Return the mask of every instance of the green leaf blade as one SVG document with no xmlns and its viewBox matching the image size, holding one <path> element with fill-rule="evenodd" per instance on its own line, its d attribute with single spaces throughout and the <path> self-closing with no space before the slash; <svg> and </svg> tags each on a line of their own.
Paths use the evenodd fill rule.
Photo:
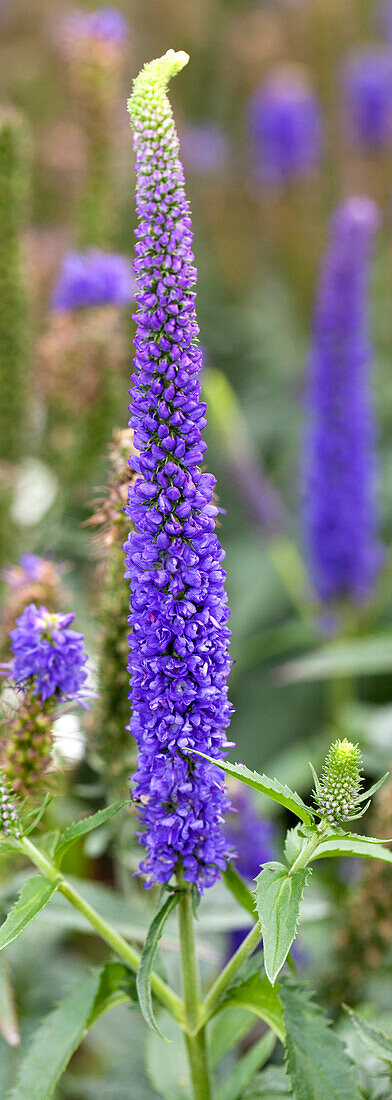
<svg viewBox="0 0 392 1100">
<path fill-rule="evenodd" d="M 245 881 L 235 867 L 234 863 L 229 863 L 223 874 L 224 880 L 229 890 L 246 911 L 253 917 L 255 916 L 255 902 L 252 892 Z"/>
<path fill-rule="evenodd" d="M 273 987 L 265 974 L 260 962 L 258 962 L 259 972 L 253 972 L 242 981 L 238 981 L 229 989 L 217 1009 L 217 1013 L 229 1007 L 235 1007 L 245 1009 L 264 1021 L 275 1033 L 279 1039 L 283 1042 L 284 1034 L 283 1013 L 277 988 Z"/>
<path fill-rule="evenodd" d="M 312 858 L 316 859 L 330 857 L 350 856 L 363 858 L 374 859 L 388 863 L 392 863 L 392 853 L 388 848 L 384 848 L 382 842 L 378 842 L 372 838 L 350 836 L 349 834 L 343 837 L 329 838 L 321 842 Z"/>
<path fill-rule="evenodd" d="M 354 1068 L 348 1057 L 343 1044 L 334 1033 L 327 1018 L 312 1000 L 310 994 L 302 987 L 284 981 L 280 989 L 286 1033 L 285 1046 L 285 1056 L 286 1072 L 290 1081 L 292 1092 L 298 1100 L 360 1100 L 359 1089 L 354 1076 Z"/>
<path fill-rule="evenodd" d="M 129 800 L 121 800 L 80 820 L 67 827 L 60 839 L 57 845 L 55 854 L 56 866 L 60 866 L 63 857 L 70 848 L 80 837 L 85 835 L 97 828 L 106 822 L 116 814 L 127 804 Z"/>
<path fill-rule="evenodd" d="M 153 1011 L 151 988 L 151 975 L 159 944 L 166 922 L 179 901 L 179 893 L 174 893 L 169 895 L 150 925 L 144 945 L 136 978 L 136 984 L 140 1008 L 143 1016 L 150 1028 L 163 1038 L 157 1026 Z"/>
<path fill-rule="evenodd" d="M 33 875 L 24 883 L 17 900 L 0 929 L 0 950 L 4 949 L 9 944 L 19 937 L 40 912 L 44 909 L 57 889 L 61 880 L 50 882 L 40 875 Z"/>
<path fill-rule="evenodd" d="M 313 814 L 311 809 L 307 807 L 298 794 L 276 779 L 272 780 L 264 774 L 260 775 L 254 771 L 250 771 L 244 764 L 232 764 L 228 762 L 212 758 L 193 749 L 194 754 L 205 759 L 233 778 L 237 779 L 280 804 L 300 818 L 306 825 L 311 825 L 313 821 Z"/>
<path fill-rule="evenodd" d="M 25 1057 L 20 1066 L 16 1083 L 6 1100 L 49 1100 L 53 1095 L 55 1089 L 73 1054 L 82 1041 L 93 1004 L 99 988 L 100 976 L 98 972 L 80 982 L 75 990 L 56 1007 L 37 1030 Z"/>
<path fill-rule="evenodd" d="M 282 864 L 274 863 L 265 865 L 256 879 L 255 899 L 263 937 L 264 963 L 267 976 L 273 986 L 284 964 L 297 931 L 300 907 L 309 872 L 305 869 L 300 869 L 291 874 Z"/>
<path fill-rule="evenodd" d="M 348 1014 L 355 1028 L 366 1045 L 376 1056 L 387 1063 L 390 1069 L 392 1067 L 392 1039 L 388 1038 L 383 1032 L 373 1027 L 366 1021 L 360 1017 L 348 1006 L 344 1005 L 345 1010 Z"/>
</svg>

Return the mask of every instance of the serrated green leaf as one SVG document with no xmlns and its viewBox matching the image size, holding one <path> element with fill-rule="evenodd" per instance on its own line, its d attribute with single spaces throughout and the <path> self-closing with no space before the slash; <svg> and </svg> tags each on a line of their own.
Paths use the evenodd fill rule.
<svg viewBox="0 0 392 1100">
<path fill-rule="evenodd" d="M 14 992 L 11 977 L 10 967 L 5 956 L 1 954 L 0 961 L 0 1033 L 7 1044 L 12 1047 L 18 1046 L 20 1042 L 20 1035 L 18 1022 L 16 1012 Z"/>
<path fill-rule="evenodd" d="M 316 859 L 329 857 L 352 856 L 380 860 L 388 863 L 392 863 L 392 852 L 388 849 L 382 847 L 382 842 L 373 841 L 363 837 L 355 838 L 351 839 L 349 835 L 344 836 L 346 837 L 330 838 L 321 842 L 313 856 L 312 859 Z"/>
<path fill-rule="evenodd" d="M 129 800 L 121 800 L 80 820 L 67 827 L 60 839 L 57 845 L 55 854 L 56 862 L 56 866 L 60 866 L 62 859 L 71 846 L 82 836 L 97 828 L 116 814 L 127 804 Z"/>
<path fill-rule="evenodd" d="M 281 864 L 274 862 L 265 865 L 255 881 L 255 892 L 256 906 L 259 917 L 263 940 L 264 963 L 267 976 L 273 985 L 286 959 L 297 931 L 301 901 L 309 873 L 307 869 L 299 869 L 292 874 Z"/>
<path fill-rule="evenodd" d="M 78 983 L 77 988 L 54 1009 L 37 1030 L 25 1057 L 20 1066 L 15 1086 L 9 1093 L 7 1100 L 48 1100 L 52 1097 L 57 1084 L 75 1051 L 82 1041 L 92 1007 L 99 988 L 100 976 L 98 972 Z"/>
<path fill-rule="evenodd" d="M 0 951 L 19 936 L 47 905 L 58 886 L 60 881 L 53 883 L 39 875 L 33 875 L 24 884 L 16 902 L 0 929 Z"/>
<path fill-rule="evenodd" d="M 48 806 L 53 799 L 53 795 L 48 792 L 44 798 L 38 810 L 32 810 L 23 818 L 23 833 L 27 836 L 35 829 L 41 820 Z"/>
<path fill-rule="evenodd" d="M 298 826 L 297 826 L 287 831 L 284 847 L 284 854 L 289 867 L 291 867 L 304 846 L 306 839 L 300 836 L 299 833 Z"/>
<path fill-rule="evenodd" d="M 355 1079 L 354 1068 L 349 1059 L 342 1042 L 334 1033 L 327 1018 L 312 1000 L 310 994 L 302 987 L 283 981 L 280 991 L 286 1031 L 285 1044 L 285 1056 L 286 1072 L 289 1078 L 292 1091 L 297 1100 L 359 1100 L 360 1094 Z"/>
<path fill-rule="evenodd" d="M 335 642 L 299 659 L 285 664 L 278 669 L 279 678 L 285 683 L 292 683 L 304 681 L 327 680 L 337 677 L 383 674 L 392 669 L 392 633 L 370 637 L 356 638 L 350 641 Z"/>
<path fill-rule="evenodd" d="M 276 1037 L 270 1030 L 262 1039 L 255 1043 L 245 1055 L 239 1060 L 230 1074 L 218 1088 L 216 1094 L 217 1100 L 239 1100 L 243 1095 L 243 1091 L 250 1083 L 259 1069 L 262 1067 L 271 1055 L 276 1043 Z"/>
<path fill-rule="evenodd" d="M 217 1013 L 226 1008 L 232 1006 L 245 1009 L 262 1019 L 270 1026 L 280 1040 L 283 1041 L 284 1035 L 284 1030 L 282 1008 L 279 998 L 278 989 L 273 987 L 266 976 L 261 964 L 261 957 L 255 956 L 244 969 L 244 980 L 238 974 L 236 982 L 227 991 L 217 1009 Z"/>
<path fill-rule="evenodd" d="M 144 945 L 136 977 L 136 983 L 139 1002 L 143 1017 L 151 1028 L 164 1038 L 158 1028 L 154 1017 L 151 992 L 151 976 L 156 955 L 165 924 L 179 901 L 179 893 L 172 893 L 166 899 L 164 903 L 154 918 L 149 928 Z"/>
<path fill-rule="evenodd" d="M 386 1062 L 392 1068 L 392 1039 L 388 1038 L 383 1032 L 373 1027 L 366 1021 L 360 1017 L 347 1006 L 343 1006 L 366 1045 L 377 1057 Z"/>
<path fill-rule="evenodd" d="M 233 862 L 231 862 L 223 873 L 223 877 L 227 887 L 236 899 L 250 915 L 255 916 L 255 902 L 252 892 L 245 881 L 237 870 Z"/>
<path fill-rule="evenodd" d="M 260 775 L 254 771 L 250 771 L 244 764 L 234 764 L 212 758 L 203 753 L 193 751 L 195 755 L 202 757 L 232 777 L 237 779 L 280 804 L 293 813 L 308 825 L 312 824 L 313 818 L 313 811 L 306 806 L 298 794 L 285 785 L 280 783 L 277 779 L 272 780 L 264 774 Z"/>
</svg>

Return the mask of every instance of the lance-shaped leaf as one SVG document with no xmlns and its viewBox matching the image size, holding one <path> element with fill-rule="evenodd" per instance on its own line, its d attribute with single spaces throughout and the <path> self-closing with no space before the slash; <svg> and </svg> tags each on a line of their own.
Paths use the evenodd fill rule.
<svg viewBox="0 0 392 1100">
<path fill-rule="evenodd" d="M 381 1031 L 373 1027 L 366 1021 L 359 1017 L 349 1006 L 344 1005 L 345 1010 L 350 1017 L 354 1026 L 369 1049 L 379 1058 L 387 1063 L 391 1071 L 392 1068 L 392 1039 L 387 1036 Z"/>
<path fill-rule="evenodd" d="M 306 806 L 298 794 L 285 785 L 279 783 L 277 779 L 272 780 L 264 774 L 260 775 L 254 771 L 250 771 L 244 764 L 234 764 L 212 758 L 203 753 L 192 751 L 196 755 L 202 757 L 232 777 L 237 779 L 280 804 L 293 813 L 308 825 L 312 824 L 313 818 L 313 811 Z"/>
<path fill-rule="evenodd" d="M 388 849 L 383 847 L 383 842 L 370 838 L 347 834 L 343 836 L 330 838 L 321 842 L 313 856 L 312 859 L 316 859 L 330 857 L 352 856 L 377 860 L 392 864 L 392 852 Z"/>
<path fill-rule="evenodd" d="M 268 1032 L 265 1036 L 253 1045 L 241 1059 L 236 1064 L 233 1070 L 216 1091 L 217 1100 L 241 1100 L 244 1094 L 244 1091 L 251 1082 L 257 1072 L 265 1063 L 271 1055 L 276 1043 L 276 1037 L 272 1032 Z"/>
<path fill-rule="evenodd" d="M 272 985 L 284 964 L 297 931 L 301 901 L 309 873 L 308 869 L 299 869 L 291 874 L 281 863 L 266 863 L 255 881 L 255 892 L 256 906 L 259 917 L 263 940 L 264 962 L 266 973 Z"/>
<path fill-rule="evenodd" d="M 136 984 L 140 1007 L 144 1018 L 151 1028 L 164 1038 L 157 1026 L 153 1011 L 151 989 L 151 976 L 156 955 L 165 924 L 179 901 L 179 893 L 172 893 L 167 898 L 150 925 L 143 949 L 137 973 Z"/>
<path fill-rule="evenodd" d="M 129 800 L 121 800 L 68 826 L 62 835 L 57 845 L 55 854 L 56 866 L 60 866 L 61 861 L 65 854 L 80 837 L 87 834 L 105 823 L 122 809 L 127 804 Z"/>
<path fill-rule="evenodd" d="M 357 638 L 347 642 L 336 642 L 297 660 L 285 664 L 278 669 L 279 679 L 284 683 L 293 683 L 302 681 L 325 680 L 338 677 L 383 674 L 392 669 L 392 633 L 381 636 Z"/>
<path fill-rule="evenodd" d="M 98 972 L 79 982 L 77 986 L 44 1021 L 35 1033 L 31 1044 L 19 1068 L 16 1084 L 9 1094 L 8 1100 L 49 1100 L 53 1093 L 73 1054 L 82 1041 L 99 986 L 100 976 Z"/>
<path fill-rule="evenodd" d="M 24 884 L 16 902 L 0 929 L 0 951 L 19 936 L 20 936 L 29 925 L 47 905 L 61 881 L 60 876 L 57 882 L 50 882 L 41 875 L 33 875 Z"/>
<path fill-rule="evenodd" d="M 310 994 L 302 987 L 283 981 L 280 992 L 283 1008 L 286 1033 L 285 1042 L 285 1056 L 286 1072 L 289 1078 L 293 1095 L 300 1100 L 360 1100 L 359 1089 L 355 1079 L 354 1067 L 350 1062 L 342 1042 L 335 1035 L 328 1020 L 311 998 Z"/>
</svg>

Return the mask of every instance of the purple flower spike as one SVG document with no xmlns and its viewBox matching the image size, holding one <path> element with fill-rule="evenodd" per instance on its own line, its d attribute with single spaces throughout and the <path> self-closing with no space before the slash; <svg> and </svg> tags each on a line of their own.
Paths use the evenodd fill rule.
<svg viewBox="0 0 392 1100">
<path fill-rule="evenodd" d="M 71 53 L 87 40 L 101 42 L 117 49 L 125 47 L 127 43 L 129 34 L 129 25 L 120 11 L 115 8 L 105 7 L 89 12 L 78 9 L 72 10 L 63 19 L 61 28 L 63 41 L 66 50 Z M 60 43 L 60 35 L 58 37 Z"/>
<path fill-rule="evenodd" d="M 375 477 L 375 426 L 369 384 L 372 355 L 368 329 L 368 284 L 373 240 L 379 221 L 377 208 L 369 198 L 354 197 L 341 204 L 332 218 L 330 236 L 322 266 L 316 305 L 308 384 L 308 419 L 304 455 L 305 505 L 304 522 L 310 572 L 317 595 L 324 601 L 349 598 L 360 602 L 371 591 L 381 559 L 376 536 Z"/>
<path fill-rule="evenodd" d="M 365 148 L 380 148 L 388 144 L 392 138 L 392 52 L 381 49 L 365 49 L 355 51 L 346 58 L 342 74 L 342 82 L 347 133 L 353 143 Z"/>
<path fill-rule="evenodd" d="M 200 399 L 201 356 L 195 310 L 196 271 L 193 264 L 191 219 L 184 189 L 184 173 L 178 155 L 178 141 L 166 89 L 170 77 L 182 69 L 188 59 L 186 54 L 171 52 L 147 65 L 136 80 L 129 106 L 135 136 L 138 220 L 135 271 L 138 282 L 136 352 L 130 410 L 135 446 L 141 455 L 131 463 L 140 476 L 130 491 L 127 512 L 135 527 L 124 546 L 131 591 L 130 673 L 133 714 L 130 727 L 139 749 L 134 795 L 145 830 L 140 838 L 148 853 L 141 865 L 149 883 L 169 881 L 177 866 L 182 865 L 185 878 L 196 885 L 200 893 L 214 882 L 228 857 L 228 845 L 222 830 L 223 814 L 229 805 L 221 775 L 215 767 L 191 754 L 193 748 L 220 759 L 228 746 L 224 732 L 233 711 L 227 699 L 229 612 L 224 588 L 223 553 L 214 530 L 217 511 L 212 499 L 215 478 L 200 470 L 206 446 L 202 439 L 206 408 Z"/>
<path fill-rule="evenodd" d="M 70 628 L 74 618 L 74 614 L 51 613 L 43 605 L 38 609 L 35 604 L 30 604 L 16 621 L 15 629 L 10 632 L 11 648 L 14 656 L 10 668 L 10 674 L 20 687 L 32 686 L 33 695 L 39 696 L 42 701 L 55 697 L 64 701 L 70 699 L 79 699 L 84 696 L 83 687 L 87 678 L 86 664 L 87 658 L 82 634 Z"/>
<path fill-rule="evenodd" d="M 51 301 L 52 309 L 64 312 L 90 307 L 97 307 L 105 305 L 126 306 L 132 301 L 134 294 L 134 282 L 131 265 L 125 257 L 93 249 L 85 253 L 70 252 L 65 255 Z"/>
<path fill-rule="evenodd" d="M 250 107 L 249 121 L 258 177 L 266 184 L 273 186 L 285 184 L 306 175 L 316 167 L 320 159 L 321 141 L 321 123 L 319 103 L 302 72 L 289 68 L 281 68 L 272 73 L 253 98 Z"/>
</svg>

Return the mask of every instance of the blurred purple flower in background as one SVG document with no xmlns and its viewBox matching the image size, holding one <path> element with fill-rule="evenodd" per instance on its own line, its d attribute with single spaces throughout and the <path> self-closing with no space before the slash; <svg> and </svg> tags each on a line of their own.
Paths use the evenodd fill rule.
<svg viewBox="0 0 392 1100">
<path fill-rule="evenodd" d="M 94 11 L 89 12 L 78 8 L 72 9 L 58 22 L 56 37 L 58 45 L 71 55 L 75 47 L 79 51 L 80 44 L 87 40 L 99 42 L 117 48 L 122 48 L 126 46 L 129 34 L 129 26 L 125 18 L 118 9 L 110 7 L 103 7 Z"/>
<path fill-rule="evenodd" d="M 227 816 L 225 826 L 226 837 L 234 851 L 236 868 L 247 882 L 252 883 L 259 872 L 262 864 L 275 858 L 275 845 L 276 829 L 273 823 L 262 818 L 257 811 L 255 800 L 251 792 L 244 785 L 230 785 L 230 795 L 232 810 Z M 247 926 L 234 930 L 229 937 L 230 947 L 229 951 L 230 955 L 237 949 L 249 930 Z"/>
<path fill-rule="evenodd" d="M 379 221 L 377 207 L 371 199 L 357 196 L 346 200 L 335 212 L 332 219 L 329 239 L 322 265 L 315 311 L 313 342 L 310 357 L 307 402 L 307 423 L 304 451 L 304 524 L 310 573 L 317 595 L 324 601 L 342 598 L 363 599 L 369 594 L 382 559 L 376 535 L 375 468 L 375 425 L 369 382 L 372 359 L 368 318 L 368 288 L 373 240 Z"/>
<path fill-rule="evenodd" d="M 188 123 L 181 128 L 180 134 L 183 159 L 187 168 L 201 175 L 209 176 L 224 169 L 227 163 L 229 154 L 229 145 L 227 137 L 223 129 L 216 124 L 205 121 Z"/>
<path fill-rule="evenodd" d="M 19 562 L 17 566 L 9 565 L 2 571 L 1 578 L 10 588 L 16 590 L 24 586 L 30 582 L 43 582 L 46 578 L 48 570 L 56 571 L 58 579 L 67 567 L 55 564 L 48 559 L 42 557 L 30 552 L 28 552 L 20 556 Z"/>
<path fill-rule="evenodd" d="M 346 131 L 351 141 L 361 146 L 371 148 L 379 148 L 388 144 L 392 137 L 392 53 L 382 48 L 371 49 L 366 48 L 352 51 L 346 58 L 342 70 L 342 85 Z"/>
<path fill-rule="evenodd" d="M 119 306 L 126 306 L 133 300 L 135 284 L 131 264 L 125 257 L 112 253 L 105 253 L 94 249 L 84 252 L 69 252 L 64 256 L 62 264 L 51 300 L 52 309 L 65 312 L 88 307 L 97 307 L 109 304 Z"/>
<path fill-rule="evenodd" d="M 253 143 L 257 173 L 262 182 L 272 185 L 283 184 L 307 174 L 318 165 L 321 151 L 321 119 L 319 103 L 302 70 L 294 66 L 284 66 L 273 71 L 251 100 L 249 116 L 250 133 Z"/>
</svg>

